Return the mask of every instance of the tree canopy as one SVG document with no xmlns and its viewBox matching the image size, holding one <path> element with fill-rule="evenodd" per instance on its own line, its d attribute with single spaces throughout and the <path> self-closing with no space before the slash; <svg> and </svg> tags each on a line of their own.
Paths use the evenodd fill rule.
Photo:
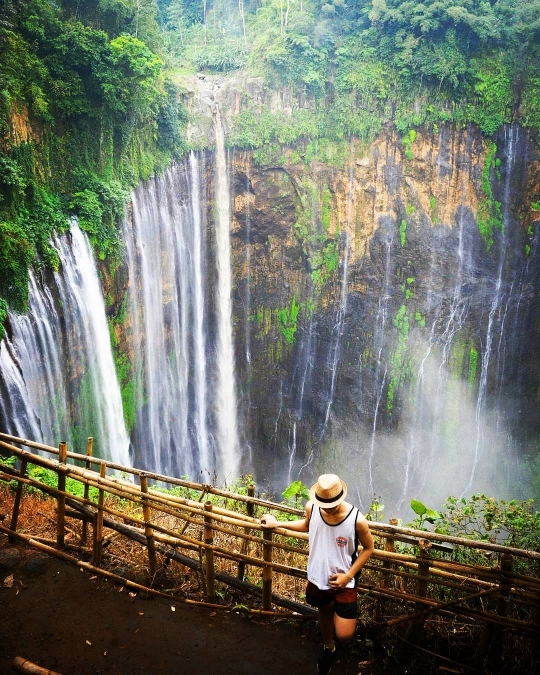
<svg viewBox="0 0 540 675">
<path fill-rule="evenodd" d="M 476 123 L 486 134 L 493 134 L 504 122 L 517 121 L 540 131 L 540 0 L 84 0 L 4 0 L 0 5 L 0 244 L 3 262 L 0 273 L 0 319 L 8 305 L 24 312 L 27 294 L 25 270 L 28 264 L 56 264 L 48 243 L 52 229 L 64 227 L 67 214 L 77 214 L 103 256 L 119 250 L 115 223 L 121 215 L 128 188 L 184 152 L 187 146 L 181 130 L 187 119 L 176 84 L 185 72 L 207 71 L 221 74 L 237 70 L 263 77 L 267 87 L 289 88 L 297 100 L 311 100 L 310 113 L 298 106 L 286 121 L 280 121 L 271 110 L 251 110 L 248 94 L 228 138 L 229 143 L 247 147 L 296 142 L 301 137 L 341 138 L 352 134 L 371 139 L 387 121 L 405 134 L 421 124 L 434 125 L 448 121 Z"/>
</svg>

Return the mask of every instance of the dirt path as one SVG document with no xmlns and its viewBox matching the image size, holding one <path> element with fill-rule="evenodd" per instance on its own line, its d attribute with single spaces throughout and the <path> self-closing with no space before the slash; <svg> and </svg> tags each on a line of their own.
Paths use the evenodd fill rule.
<svg viewBox="0 0 540 675">
<path fill-rule="evenodd" d="M 235 675 L 261 673 L 267 675 L 310 675 L 316 672 L 316 660 L 320 648 L 315 622 L 294 623 L 283 620 L 275 621 L 174 603 L 157 598 L 144 599 L 127 588 L 108 582 L 74 566 L 30 549 L 16 546 L 20 556 L 12 567 L 0 569 L 0 673 L 12 673 L 12 658 L 19 656 L 64 675 L 95 675 L 101 673 L 124 675 L 158 675 L 171 673 L 197 675 Z M 366 658 L 358 644 L 338 656 L 332 675 L 367 675 L 386 672 L 364 662 Z M 5 552 L 9 547 L 2 536 L 0 547 Z"/>
</svg>

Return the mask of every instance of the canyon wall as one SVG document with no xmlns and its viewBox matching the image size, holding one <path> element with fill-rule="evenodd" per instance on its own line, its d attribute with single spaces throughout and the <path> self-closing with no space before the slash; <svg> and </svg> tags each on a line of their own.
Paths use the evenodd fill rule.
<svg viewBox="0 0 540 675">
<path fill-rule="evenodd" d="M 268 476 L 270 485 L 284 485 L 299 478 L 308 484 L 319 472 L 337 470 L 355 487 L 364 507 L 378 494 L 398 512 L 412 495 L 439 504 L 446 495 L 483 490 L 500 495 L 517 494 L 526 484 L 537 456 L 539 387 L 538 339 L 539 297 L 539 159 L 537 143 L 519 127 L 506 127 L 493 139 L 486 139 L 476 129 L 446 127 L 427 133 L 412 133 L 404 139 L 388 128 L 375 142 L 310 143 L 261 161 L 254 153 L 229 151 L 233 216 L 231 228 L 234 292 L 234 326 L 239 403 L 246 469 L 252 464 L 258 479 Z"/>
<path fill-rule="evenodd" d="M 228 149 L 218 166 L 214 149 L 194 150 L 174 166 L 135 189 L 121 232 L 126 254 L 120 266 L 110 269 L 105 259 L 99 265 L 126 426 L 130 436 L 129 461 L 138 466 L 201 480 L 234 481 L 240 472 L 253 473 L 259 486 L 277 494 L 296 479 L 309 486 L 320 472 L 337 471 L 348 482 L 354 500 L 366 511 L 374 498 L 383 498 L 387 516 L 405 515 L 412 496 L 437 509 L 446 496 L 483 491 L 498 497 L 531 497 L 539 477 L 540 366 L 538 344 L 540 325 L 540 154 L 537 138 L 517 125 L 505 126 L 491 139 L 474 127 L 443 126 L 399 134 L 389 126 L 373 141 L 306 139 L 291 146 L 267 145 L 257 150 Z M 2 395 L 24 413 L 0 405 L 4 428 L 57 445 L 58 438 L 43 438 L 42 396 L 31 412 L 24 393 L 33 385 L 21 364 L 14 314 L 10 316 L 3 352 Z M 214 132 L 222 111 L 226 138 L 243 106 L 238 89 L 202 79 L 192 83 L 191 143 L 202 148 L 224 143 Z M 68 340 L 58 338 L 66 373 L 72 373 L 75 415 L 64 423 L 77 443 L 95 431 L 82 425 L 78 402 L 88 395 L 78 347 L 67 349 Z M 286 91 L 266 95 L 257 82 L 244 86 L 254 102 L 287 116 L 296 103 Z M 59 332 L 67 322 L 64 304 L 49 291 L 46 273 L 31 288 L 35 304 L 43 293 L 57 309 Z M 234 369 L 224 368 L 221 341 L 231 319 Z M 231 317 L 220 314 L 225 267 L 230 263 Z M 228 253 L 220 249 L 218 224 L 225 214 L 230 221 Z M 115 456 L 112 428 L 96 445 L 103 456 Z M 49 359 L 45 350 L 34 360 L 47 372 Z M 47 321 L 30 316 L 25 330 Z"/>
</svg>

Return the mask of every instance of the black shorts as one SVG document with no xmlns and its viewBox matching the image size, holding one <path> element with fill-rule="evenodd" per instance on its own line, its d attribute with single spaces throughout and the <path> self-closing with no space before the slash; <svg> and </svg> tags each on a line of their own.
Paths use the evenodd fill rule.
<svg viewBox="0 0 540 675">
<path fill-rule="evenodd" d="M 356 587 L 352 588 L 322 590 L 308 580 L 306 591 L 306 600 L 309 605 L 318 608 L 326 606 L 333 602 L 335 614 L 344 619 L 356 619 L 358 611 L 357 596 L 357 591 Z"/>
</svg>

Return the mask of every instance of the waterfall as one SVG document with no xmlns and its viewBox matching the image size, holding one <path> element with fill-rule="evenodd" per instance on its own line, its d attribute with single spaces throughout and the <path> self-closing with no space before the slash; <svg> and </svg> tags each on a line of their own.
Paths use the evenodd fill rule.
<svg viewBox="0 0 540 675">
<path fill-rule="evenodd" d="M 126 262 L 129 278 L 129 320 L 125 323 L 131 330 L 130 342 L 134 347 L 133 371 L 134 401 L 134 414 L 133 446 L 137 464 L 166 473 L 194 476 L 202 472 L 209 476 L 214 467 L 215 459 L 208 429 L 208 386 L 206 337 L 205 264 L 199 161 L 195 154 L 191 154 L 188 162 L 169 168 L 162 177 L 156 178 L 136 189 L 132 196 L 132 218 L 123 223 L 123 237 L 126 244 Z"/>
<path fill-rule="evenodd" d="M 253 374 L 253 370 L 251 360 L 251 330 L 252 318 L 251 313 L 252 309 L 251 286 L 251 249 L 252 245 L 251 234 L 251 224 L 250 199 L 246 199 L 246 215 L 245 219 L 246 231 L 245 258 L 245 267 L 246 271 L 245 284 L 244 319 L 245 361 L 246 379 L 250 384 Z M 242 406 L 243 412 L 242 421 L 249 420 L 251 413 L 251 386 L 249 383 L 244 395 L 244 400 Z M 245 452 L 244 461 L 250 466 L 252 462 L 252 447 L 248 440 L 245 445 Z M 245 179 L 245 193 L 249 195 L 251 186 L 249 166 L 248 167 Z"/>
<path fill-rule="evenodd" d="M 480 457 L 484 449 L 484 441 L 485 425 L 484 416 L 488 377 L 495 337 L 496 324 L 499 324 L 498 356 L 500 355 L 506 312 L 505 312 L 501 321 L 500 312 L 504 296 L 504 280 L 503 275 L 505 266 L 510 213 L 510 189 L 512 173 L 516 156 L 515 149 L 517 144 L 519 131 L 519 127 L 510 127 L 506 132 L 507 155 L 503 195 L 502 222 L 502 235 L 500 244 L 499 259 L 496 278 L 493 290 L 484 347 L 481 362 L 481 371 L 476 411 L 477 433 L 470 474 L 468 483 L 463 492 L 464 495 L 472 489 Z"/>
<path fill-rule="evenodd" d="M 383 355 L 385 339 L 385 333 L 388 316 L 388 304 L 391 297 L 390 293 L 392 252 L 394 237 L 394 231 L 385 233 L 383 242 L 385 251 L 383 285 L 382 292 L 379 296 L 373 341 L 374 352 L 376 356 L 375 374 L 374 376 L 375 398 L 368 459 L 368 495 L 370 499 L 375 493 L 374 465 L 376 450 L 377 426 L 384 389 L 387 381 L 388 371 L 388 364 Z"/>
<path fill-rule="evenodd" d="M 231 274 L 229 256 L 229 220 L 226 173 L 222 137 L 221 152 L 216 169 L 216 201 L 221 205 L 216 222 L 216 243 L 213 251 L 206 220 L 206 165 L 199 155 L 192 153 L 180 164 L 172 166 L 161 176 L 139 186 L 132 195 L 132 216 L 122 224 L 128 274 L 128 301 L 129 315 L 125 323 L 128 334 L 128 343 L 133 345 L 132 374 L 134 388 L 132 446 L 136 465 L 171 475 L 185 475 L 205 481 L 212 480 L 216 471 L 220 480 L 237 476 L 239 466 L 236 424 L 235 383 L 232 341 Z M 215 256 L 217 271 L 208 266 Z"/>
<path fill-rule="evenodd" d="M 292 430 L 292 441 L 290 437 L 291 433 L 289 431 L 289 446 L 288 451 L 289 457 L 287 479 L 287 485 L 290 485 L 294 478 L 293 472 L 297 446 L 296 433 L 297 422 L 294 420 Z"/>
<path fill-rule="evenodd" d="M 349 168 L 349 175 L 347 199 L 347 207 L 344 252 L 344 257 L 342 269 L 341 288 L 341 295 L 334 330 L 336 334 L 334 345 L 328 360 L 328 365 L 331 375 L 330 391 L 325 413 L 325 417 L 320 437 L 322 439 L 326 431 L 331 408 L 334 399 L 336 379 L 337 375 L 340 352 L 340 346 L 344 331 L 347 306 L 348 292 L 348 279 L 351 231 L 353 222 L 352 217 L 353 212 L 354 188 L 354 169 L 352 163 L 352 153 L 353 147 L 351 144 L 351 160 Z"/>
<path fill-rule="evenodd" d="M 124 465 L 129 463 L 129 443 L 123 418 L 122 401 L 111 349 L 110 338 L 102 293 L 92 251 L 86 237 L 76 225 L 71 228 L 71 242 L 66 238 L 58 238 L 53 242 L 59 251 L 62 273 L 55 275 L 68 336 L 74 336 L 75 340 L 68 339 L 67 355 L 76 354 L 78 348 L 85 358 L 86 371 L 83 380 L 88 388 L 85 392 L 82 386 L 78 404 L 81 412 L 81 418 L 92 432 L 101 442 L 100 452 Z"/>
<path fill-rule="evenodd" d="M 223 129 L 218 104 L 214 111 L 214 125 L 216 144 L 216 239 L 218 282 L 217 293 L 217 338 L 216 359 L 218 372 L 216 409 L 218 442 L 220 453 L 219 469 L 225 475 L 233 477 L 237 475 L 239 464 L 239 451 L 237 433 L 234 355 L 232 332 L 232 305 L 231 292 L 232 288 L 230 254 L 230 198 L 228 182 Z"/>
<path fill-rule="evenodd" d="M 10 314 L 0 352 L 0 420 L 10 433 L 78 447 L 92 434 L 98 454 L 152 470 L 207 481 L 238 476 L 241 462 L 276 490 L 298 478 L 309 484 L 318 469 L 341 473 L 360 503 L 380 495 L 390 515 L 406 516 L 411 496 L 437 509 L 446 495 L 479 491 L 504 497 L 517 485 L 517 458 L 523 475 L 535 457 L 535 408 L 531 400 L 537 385 L 534 344 L 537 336 L 539 235 L 534 214 L 529 218 L 513 187 L 525 164 L 521 156 L 527 140 L 514 126 L 503 129 L 490 178 L 492 193 L 479 187 L 480 166 L 463 160 L 464 172 L 457 174 L 447 160 L 448 147 L 439 142 L 433 193 L 411 173 L 404 185 L 391 156 L 380 172 L 378 158 L 352 156 L 347 166 L 325 173 L 324 161 L 312 167 L 305 198 L 295 174 L 242 164 L 235 182 L 228 173 L 234 162 L 225 149 L 224 127 L 213 96 L 215 153 L 193 153 L 133 190 L 130 213 L 122 224 L 125 258 L 112 282 L 111 292 L 118 310 L 113 332 L 122 391 L 117 383 L 104 307 L 90 248 L 79 228 L 54 240 L 62 268 L 30 273 L 30 309 L 26 317 Z M 347 199 L 339 234 L 340 267 L 319 289 L 307 264 L 322 240 L 314 237 L 304 249 L 294 225 L 301 209 L 312 219 L 311 231 L 338 243 L 336 232 L 321 232 L 319 186 L 324 183 Z M 293 294 L 301 308 L 294 345 L 268 345 L 274 336 L 281 340 L 276 313 Z M 477 210 L 483 199 L 499 211 L 503 227 L 488 250 L 478 226 Z M 265 309 L 264 330 L 254 330 L 254 307 Z M 237 417 L 237 376 L 242 397 L 242 415 Z M 265 256 L 261 274 L 254 251 Z M 241 455 L 239 436 L 251 453 Z M 230 183 L 239 191 L 232 202 Z"/>
<path fill-rule="evenodd" d="M 69 234 L 55 237 L 52 244 L 59 254 L 60 270 L 49 280 L 39 284 L 34 272 L 30 271 L 29 312 L 24 316 L 9 315 L 12 337 L 0 344 L 0 367 L 7 394 L 2 396 L 0 415 L 12 433 L 56 445 L 60 440 L 68 442 L 68 449 L 82 452 L 86 446 L 86 438 L 93 435 L 96 454 L 129 465 L 129 443 L 123 418 L 121 395 L 114 364 L 104 304 L 96 267 L 88 239 L 74 223 Z"/>
<path fill-rule="evenodd" d="M 204 327 L 205 316 L 204 305 L 204 286 L 202 210 L 200 189 L 199 164 L 195 153 L 190 153 L 191 207 L 193 215 L 193 266 L 194 270 L 193 281 L 193 321 L 194 361 L 195 383 L 196 434 L 200 467 L 206 467 L 210 466 L 210 460 L 207 425 L 207 400 L 206 345 Z"/>
</svg>

